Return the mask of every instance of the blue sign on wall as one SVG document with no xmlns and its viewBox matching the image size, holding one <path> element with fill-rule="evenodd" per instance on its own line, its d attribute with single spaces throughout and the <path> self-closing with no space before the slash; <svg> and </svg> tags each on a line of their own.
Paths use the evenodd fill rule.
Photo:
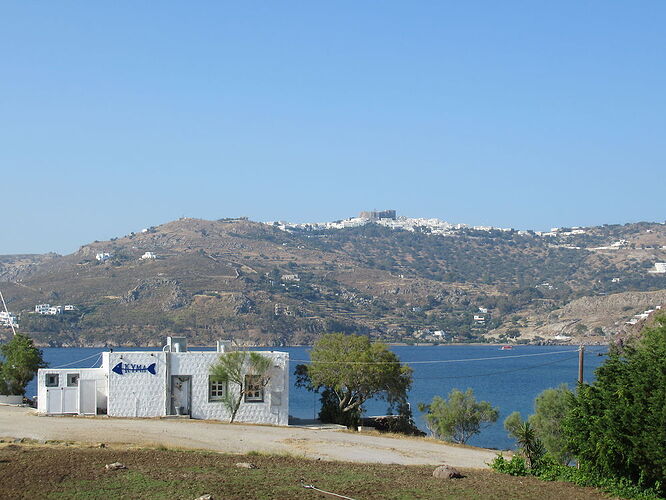
<svg viewBox="0 0 666 500">
<path fill-rule="evenodd" d="M 156 362 L 149 365 L 143 365 L 128 363 L 124 363 L 120 362 L 112 368 L 112 371 L 122 376 L 124 373 L 139 372 L 147 372 L 156 375 Z"/>
</svg>

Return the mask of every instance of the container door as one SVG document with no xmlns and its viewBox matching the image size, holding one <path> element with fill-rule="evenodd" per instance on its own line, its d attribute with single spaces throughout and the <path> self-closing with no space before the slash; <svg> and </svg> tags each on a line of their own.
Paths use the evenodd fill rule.
<svg viewBox="0 0 666 500">
<path fill-rule="evenodd" d="M 79 413 L 79 392 L 78 387 L 66 387 L 62 389 L 63 394 L 62 413 Z"/>
<path fill-rule="evenodd" d="M 96 403 L 96 380 L 79 380 L 80 398 L 80 405 L 79 403 L 80 413 L 87 415 L 95 415 L 97 406 Z"/>
<path fill-rule="evenodd" d="M 47 409 L 47 413 L 52 414 L 58 414 L 62 413 L 62 404 L 63 390 L 59 386 L 54 388 L 47 388 L 47 392 L 46 396 L 47 403 L 46 405 Z"/>
<path fill-rule="evenodd" d="M 171 376 L 171 415 L 190 415 L 191 389 L 191 376 Z"/>
</svg>

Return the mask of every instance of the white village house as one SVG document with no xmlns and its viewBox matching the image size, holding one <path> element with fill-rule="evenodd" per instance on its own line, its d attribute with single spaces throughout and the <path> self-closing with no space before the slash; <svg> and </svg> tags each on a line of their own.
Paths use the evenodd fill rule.
<svg viewBox="0 0 666 500">
<path fill-rule="evenodd" d="M 209 376 L 209 370 L 229 344 L 218 341 L 217 351 L 187 351 L 185 337 L 169 337 L 162 351 L 114 351 L 102 353 L 102 365 L 98 368 L 39 369 L 38 374 L 38 412 L 46 414 L 77 414 L 92 415 L 104 413 L 114 417 L 162 417 L 172 415 L 185 415 L 195 419 L 229 420 L 229 413 L 222 401 L 227 390 L 237 390 Z M 289 356 L 287 352 L 259 351 L 273 360 L 272 366 L 266 377 L 267 384 L 256 383 L 252 386 L 254 374 L 245 374 L 248 387 L 235 420 L 241 422 L 287 425 L 289 405 Z"/>
</svg>

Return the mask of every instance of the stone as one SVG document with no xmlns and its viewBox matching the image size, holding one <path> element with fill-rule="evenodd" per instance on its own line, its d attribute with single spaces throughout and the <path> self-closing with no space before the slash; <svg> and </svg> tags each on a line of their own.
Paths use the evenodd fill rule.
<svg viewBox="0 0 666 500">
<path fill-rule="evenodd" d="M 242 462 L 240 463 L 236 463 L 235 466 L 239 468 L 253 469 L 257 469 L 258 467 L 255 465 L 251 463 L 246 462 Z"/>
<path fill-rule="evenodd" d="M 204 494 L 194 500 L 214 500 L 213 496 L 210 494 Z"/>
<path fill-rule="evenodd" d="M 463 478 L 463 476 L 458 470 L 451 466 L 447 465 L 443 465 L 436 468 L 433 472 L 433 477 L 443 479 Z"/>
<path fill-rule="evenodd" d="M 99 448 L 104 448 L 106 447 L 105 443 L 100 443 L 96 446 Z"/>
<path fill-rule="evenodd" d="M 105 469 L 110 471 L 117 470 L 127 469 L 127 467 L 123 464 L 119 462 L 109 464 L 105 465 Z"/>
</svg>

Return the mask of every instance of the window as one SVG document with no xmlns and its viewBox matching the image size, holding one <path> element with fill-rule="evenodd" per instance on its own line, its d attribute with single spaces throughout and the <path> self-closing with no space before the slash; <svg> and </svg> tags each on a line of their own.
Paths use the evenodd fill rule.
<svg viewBox="0 0 666 500">
<path fill-rule="evenodd" d="M 79 374 L 75 373 L 71 373 L 67 374 L 67 387 L 77 387 L 78 385 L 79 378 Z"/>
<path fill-rule="evenodd" d="M 209 401 L 219 401 L 223 400 L 226 394 L 227 390 L 227 382 L 221 379 L 213 377 L 209 377 Z"/>
<path fill-rule="evenodd" d="M 59 385 L 59 375 L 57 374 L 47 374 L 46 373 L 45 382 L 46 387 L 58 387 Z"/>
<path fill-rule="evenodd" d="M 264 386 L 263 381 L 261 377 L 257 375 L 245 375 L 245 402 L 264 402 Z"/>
</svg>

